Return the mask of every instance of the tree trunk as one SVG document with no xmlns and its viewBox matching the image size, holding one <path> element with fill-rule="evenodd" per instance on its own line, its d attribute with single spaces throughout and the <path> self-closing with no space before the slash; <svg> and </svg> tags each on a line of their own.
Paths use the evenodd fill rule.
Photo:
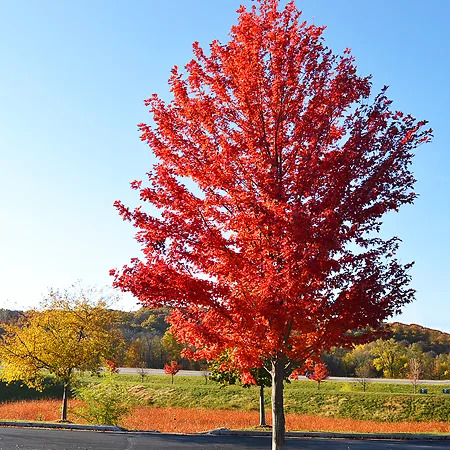
<svg viewBox="0 0 450 450">
<path fill-rule="evenodd" d="M 285 418 L 284 413 L 283 390 L 284 374 L 285 370 L 284 365 L 284 361 L 278 357 L 272 361 L 272 371 L 271 369 L 272 380 L 272 450 L 283 450 L 285 443 Z"/>
<path fill-rule="evenodd" d="M 68 398 L 70 385 L 70 381 L 65 381 L 64 383 L 63 400 L 62 407 L 61 422 L 67 422 L 67 414 Z"/>
<path fill-rule="evenodd" d="M 171 384 L 174 384 L 174 376 L 175 375 L 171 374 Z"/>
<path fill-rule="evenodd" d="M 260 421 L 259 425 L 262 426 L 266 426 L 265 413 L 264 394 L 264 386 L 261 385 L 260 388 Z"/>
</svg>

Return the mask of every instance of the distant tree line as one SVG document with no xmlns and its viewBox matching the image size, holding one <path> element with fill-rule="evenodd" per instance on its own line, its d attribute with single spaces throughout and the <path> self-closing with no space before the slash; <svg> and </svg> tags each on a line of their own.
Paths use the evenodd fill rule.
<svg viewBox="0 0 450 450">
<path fill-rule="evenodd" d="M 335 348 L 329 353 L 323 355 L 322 359 L 327 366 L 330 376 L 343 376 L 354 377 L 362 380 L 373 377 L 423 379 L 450 379 L 450 334 L 416 325 L 407 325 L 399 323 L 387 324 L 382 337 L 367 344 L 355 345 L 353 349 Z M 193 361 L 182 357 L 183 344 L 178 343 L 169 330 L 166 318 L 170 310 L 163 308 L 152 310 L 141 308 L 133 312 L 114 311 L 115 321 L 123 336 L 123 347 L 117 350 L 117 365 L 127 367 L 150 368 L 162 368 L 173 361 L 178 361 L 185 370 L 207 370 L 206 361 Z M 0 309 L 0 324 L 16 323 L 23 313 L 16 310 Z"/>
<path fill-rule="evenodd" d="M 419 325 L 407 325 L 399 323 L 385 325 L 383 337 L 367 344 L 355 345 L 353 349 L 345 349 L 337 348 L 326 354 L 322 358 L 326 363 L 331 374 L 335 376 L 346 376 L 360 378 L 382 377 L 387 378 L 450 379 L 450 334 L 426 328 Z"/>
<path fill-rule="evenodd" d="M 119 360 L 119 365 L 126 367 L 151 368 L 162 368 L 173 361 L 179 362 L 184 370 L 206 370 L 206 362 L 189 360 L 182 357 L 182 351 L 186 346 L 179 343 L 170 332 L 166 319 L 170 311 L 165 308 L 150 310 L 146 308 L 142 308 L 132 312 L 116 311 L 118 327 L 121 331 L 125 341 L 125 345 L 120 353 Z"/>
</svg>

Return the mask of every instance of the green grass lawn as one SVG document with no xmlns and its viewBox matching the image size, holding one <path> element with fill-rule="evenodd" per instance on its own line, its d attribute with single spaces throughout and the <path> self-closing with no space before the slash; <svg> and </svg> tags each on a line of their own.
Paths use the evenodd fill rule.
<svg viewBox="0 0 450 450">
<path fill-rule="evenodd" d="M 238 386 L 228 386 L 221 389 L 217 383 L 210 381 L 206 383 L 204 377 L 194 376 L 175 376 L 173 385 L 171 383 L 171 377 L 168 375 L 146 375 L 143 383 L 140 375 L 116 375 L 118 382 L 131 385 L 142 384 L 146 386 L 183 386 L 191 388 L 198 387 L 203 387 L 207 389 L 218 390 L 222 391 L 225 389 L 231 390 L 243 387 Z M 364 393 L 362 385 L 356 381 L 350 382 L 325 381 L 320 384 L 320 393 Z M 378 383 L 368 383 L 366 386 L 366 393 L 393 394 L 413 394 L 413 388 L 412 384 L 403 384 Z M 313 381 L 301 380 L 297 380 L 285 384 L 285 392 L 293 391 L 318 392 L 317 383 Z M 436 395 L 450 398 L 450 395 L 442 393 L 443 388 L 450 388 L 450 380 L 448 384 L 432 385 L 424 385 L 418 384 L 417 389 L 418 393 L 420 388 L 428 388 L 428 395 Z M 83 376 L 82 380 L 89 382 L 94 382 L 98 377 Z"/>
<path fill-rule="evenodd" d="M 219 390 L 236 388 L 236 386 L 228 386 L 224 388 L 220 388 L 217 383 L 210 381 L 206 383 L 204 377 L 196 376 L 180 376 L 176 375 L 174 378 L 174 385 L 171 385 L 171 377 L 168 375 L 145 375 L 143 385 L 148 386 L 190 386 L 188 387 L 201 386 L 206 387 L 209 389 L 219 389 Z M 368 383 L 366 387 L 367 393 L 413 394 L 413 388 L 412 384 L 403 384 L 378 383 Z M 356 381 L 349 382 L 325 381 L 320 384 L 320 392 L 358 392 L 363 393 L 362 385 Z M 301 391 L 317 392 L 317 382 L 306 380 L 298 380 L 285 384 L 286 391 L 294 390 Z M 428 395 L 441 395 L 450 397 L 450 394 L 442 394 L 442 388 L 450 388 L 450 380 L 448 384 L 430 385 L 424 385 L 418 384 L 417 389 L 424 388 L 428 389 Z M 120 374 L 116 376 L 118 382 L 132 385 L 141 384 L 141 375 Z M 98 378 L 84 375 L 81 380 L 88 381 L 94 381 Z"/>
</svg>

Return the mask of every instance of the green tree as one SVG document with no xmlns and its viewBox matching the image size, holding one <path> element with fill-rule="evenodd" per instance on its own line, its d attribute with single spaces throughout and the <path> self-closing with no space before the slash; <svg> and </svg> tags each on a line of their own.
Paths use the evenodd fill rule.
<svg viewBox="0 0 450 450">
<path fill-rule="evenodd" d="M 163 368 L 165 360 L 163 355 L 164 351 L 161 342 L 161 337 L 157 336 L 152 336 L 149 340 L 149 357 L 150 367 Z"/>
<path fill-rule="evenodd" d="M 408 358 L 407 356 L 405 347 L 391 338 L 388 340 L 378 340 L 372 345 L 371 352 L 374 357 L 373 364 L 378 371 L 382 371 L 384 377 L 389 378 L 397 378 L 402 376 L 407 365 Z"/>
<path fill-rule="evenodd" d="M 450 355 L 448 354 L 441 354 L 436 357 L 436 358 L 434 362 L 433 375 L 434 378 L 439 379 L 450 379 Z"/>
<path fill-rule="evenodd" d="M 161 345 L 163 350 L 164 350 L 166 361 L 175 361 L 181 359 L 181 352 L 185 347 L 184 345 L 179 343 L 175 337 L 167 330 L 161 340 Z"/>
<path fill-rule="evenodd" d="M 432 379 L 433 377 L 433 373 L 435 365 L 436 354 L 432 352 L 424 352 L 422 355 L 421 360 L 420 358 L 422 369 L 422 375 L 423 379 Z"/>
<path fill-rule="evenodd" d="M 86 420 L 87 422 L 102 425 L 117 425 L 122 418 L 131 412 L 128 392 L 125 386 L 117 384 L 114 375 L 110 373 L 103 377 L 102 381 L 97 384 L 91 384 L 75 389 L 76 397 L 84 402 L 85 406 L 76 409 L 76 414 Z"/>
<path fill-rule="evenodd" d="M 267 426 L 265 415 L 265 406 L 264 387 L 272 387 L 272 380 L 270 372 L 265 367 L 252 369 L 250 371 L 250 376 L 244 377 L 242 375 L 238 370 L 231 368 L 230 364 L 231 362 L 229 355 L 225 353 L 218 359 L 210 362 L 210 374 L 209 378 L 213 381 L 217 382 L 222 387 L 235 384 L 241 381 L 243 388 L 248 388 L 252 385 L 255 385 L 259 387 L 259 405 L 260 415 L 259 426 Z"/>
<path fill-rule="evenodd" d="M 343 357 L 343 363 L 346 368 L 347 373 L 352 375 L 356 375 L 356 371 L 358 367 L 365 365 L 368 360 L 371 365 L 374 358 L 371 352 L 371 344 L 361 344 L 354 346 L 351 352 L 346 353 Z"/>
<path fill-rule="evenodd" d="M 236 384 L 240 379 L 240 374 L 238 370 L 229 367 L 230 359 L 226 352 L 221 357 L 215 360 L 209 362 L 210 376 L 209 374 L 209 379 L 219 384 L 220 387 L 223 387 Z"/>
<path fill-rule="evenodd" d="M 67 421 L 67 402 L 71 383 L 80 371 L 98 371 L 105 358 L 111 358 L 116 350 L 123 344 L 120 332 L 114 328 L 114 315 L 106 306 L 105 300 L 101 299 L 94 301 L 90 295 L 94 292 L 81 289 L 78 293 L 50 291 L 47 301 L 42 304 L 42 309 L 28 311 L 16 323 L 3 326 L 4 332 L 0 339 L 0 358 L 2 366 L 1 379 L 7 383 L 20 380 L 28 386 L 40 390 L 42 386 L 44 371 L 48 372 L 64 385 L 61 421 Z"/>
</svg>

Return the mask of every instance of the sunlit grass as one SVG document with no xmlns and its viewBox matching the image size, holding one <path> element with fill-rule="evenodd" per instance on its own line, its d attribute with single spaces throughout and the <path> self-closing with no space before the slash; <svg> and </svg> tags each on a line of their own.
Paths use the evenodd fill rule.
<svg viewBox="0 0 450 450">
<path fill-rule="evenodd" d="M 367 393 L 413 394 L 413 387 L 411 383 L 400 383 L 402 384 L 377 382 L 375 383 L 368 383 L 366 387 Z M 320 390 L 323 392 L 358 392 L 363 393 L 362 385 L 355 380 L 354 382 L 339 382 L 327 380 L 321 383 Z M 209 381 L 205 384 L 205 378 L 200 376 L 182 376 L 176 375 L 174 379 L 175 386 L 200 387 L 211 390 L 219 390 L 219 384 Z M 294 391 L 317 391 L 317 383 L 313 381 L 301 380 L 289 382 L 285 384 L 285 392 Z M 172 378 L 168 375 L 146 375 L 143 384 L 147 386 L 169 386 Z M 418 384 L 417 389 L 424 388 L 428 388 L 428 395 L 442 395 L 442 388 L 450 388 L 450 379 L 447 384 L 431 385 L 424 385 Z M 134 385 L 142 383 L 140 375 L 121 374 L 116 377 L 118 382 Z M 82 377 L 82 381 L 95 381 L 99 377 L 86 375 Z M 240 388 L 238 385 L 233 388 Z M 234 387 L 226 387 L 229 389 Z"/>
</svg>

